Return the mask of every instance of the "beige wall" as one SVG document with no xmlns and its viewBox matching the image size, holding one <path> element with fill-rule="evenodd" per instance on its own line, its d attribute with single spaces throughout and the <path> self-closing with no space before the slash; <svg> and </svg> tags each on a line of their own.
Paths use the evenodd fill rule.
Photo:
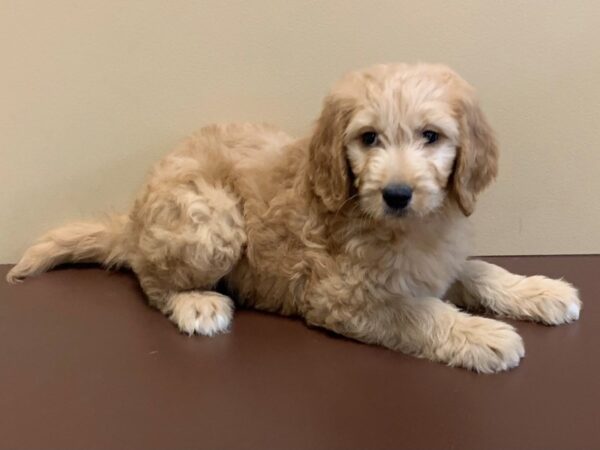
<svg viewBox="0 0 600 450">
<path fill-rule="evenodd" d="M 190 131 L 210 121 L 269 120 L 296 134 L 306 131 L 318 112 L 321 98 L 333 80 L 348 69 L 386 61 L 427 61 L 448 63 L 478 87 L 486 110 L 502 143 L 501 175 L 496 185 L 483 197 L 476 215 L 479 254 L 600 253 L 600 176 L 600 5 L 599 1 L 419 1 L 232 1 L 136 0 L 44 1 L 0 0 L 0 262 L 12 262 L 32 239 L 48 227 L 98 211 L 125 208 L 150 164 Z"/>
</svg>

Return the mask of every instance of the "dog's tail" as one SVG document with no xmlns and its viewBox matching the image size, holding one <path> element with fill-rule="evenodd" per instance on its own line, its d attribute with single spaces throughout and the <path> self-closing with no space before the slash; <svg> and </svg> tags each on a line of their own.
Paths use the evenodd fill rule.
<svg viewBox="0 0 600 450">
<path fill-rule="evenodd" d="M 129 220 L 126 215 L 111 215 L 100 220 L 92 222 L 75 222 L 50 231 L 44 235 L 32 246 L 27 250 L 21 259 L 9 272 L 6 278 L 9 283 L 15 283 L 21 281 L 26 277 L 36 275 L 48 270 L 60 264 L 70 262 L 96 262 L 108 267 L 127 265 L 127 247 L 126 230 Z"/>
</svg>

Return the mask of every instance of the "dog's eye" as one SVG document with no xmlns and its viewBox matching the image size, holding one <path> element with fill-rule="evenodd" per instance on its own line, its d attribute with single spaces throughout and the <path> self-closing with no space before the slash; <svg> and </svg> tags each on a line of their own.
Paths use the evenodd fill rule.
<svg viewBox="0 0 600 450">
<path fill-rule="evenodd" d="M 378 144 L 379 141 L 377 133 L 373 131 L 369 131 L 364 133 L 360 136 L 361 141 L 364 145 L 368 147 L 372 147 Z"/>
<path fill-rule="evenodd" d="M 430 130 L 426 130 L 422 132 L 422 136 L 426 139 L 426 144 L 432 144 L 436 142 L 439 138 L 439 134 L 437 132 Z"/>
</svg>

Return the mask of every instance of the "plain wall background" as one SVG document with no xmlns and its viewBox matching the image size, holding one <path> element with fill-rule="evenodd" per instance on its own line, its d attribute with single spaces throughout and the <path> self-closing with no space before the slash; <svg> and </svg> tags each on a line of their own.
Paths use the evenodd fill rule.
<svg viewBox="0 0 600 450">
<path fill-rule="evenodd" d="M 502 149 L 500 178 L 482 198 L 475 214 L 479 254 L 533 254 L 600 253 L 600 179 L 597 175 L 600 162 L 600 1 L 474 1 L 419 0 L 253 1 L 118 0 L 32 2 L 0 0 L 0 262 L 13 262 L 30 242 L 47 228 L 100 211 L 126 209 L 150 165 L 188 133 L 211 121 L 270 121 L 297 135 L 308 131 L 330 84 L 346 70 L 388 61 L 423 61 L 448 63 L 478 88 L 483 106 L 498 135 Z"/>
</svg>

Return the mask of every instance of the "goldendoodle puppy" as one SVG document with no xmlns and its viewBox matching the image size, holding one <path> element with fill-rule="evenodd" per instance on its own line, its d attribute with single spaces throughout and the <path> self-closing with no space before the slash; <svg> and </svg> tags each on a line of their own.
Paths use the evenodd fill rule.
<svg viewBox="0 0 600 450">
<path fill-rule="evenodd" d="M 8 274 L 8 280 L 14 282 L 68 261 L 99 262 L 107 266 L 128 266 L 135 272 L 150 303 L 164 313 L 185 333 L 210 335 L 227 330 L 232 320 L 233 301 L 213 289 L 222 279 L 240 302 L 262 310 L 303 317 L 308 324 L 326 328 L 354 339 L 479 372 L 495 372 L 515 367 L 524 353 L 523 341 L 510 324 L 471 315 L 454 306 L 485 310 L 504 317 L 558 324 L 578 319 L 581 305 L 576 289 L 562 280 L 514 275 L 495 265 L 467 259 L 470 251 L 468 217 L 474 209 L 477 194 L 489 184 L 497 173 L 497 147 L 490 127 L 479 107 L 472 87 L 444 65 L 380 65 L 346 75 L 331 89 L 312 135 L 299 141 L 270 126 L 246 124 L 214 125 L 202 129 L 161 160 L 151 172 L 130 213 L 98 221 L 68 224 L 43 236 Z"/>
</svg>

